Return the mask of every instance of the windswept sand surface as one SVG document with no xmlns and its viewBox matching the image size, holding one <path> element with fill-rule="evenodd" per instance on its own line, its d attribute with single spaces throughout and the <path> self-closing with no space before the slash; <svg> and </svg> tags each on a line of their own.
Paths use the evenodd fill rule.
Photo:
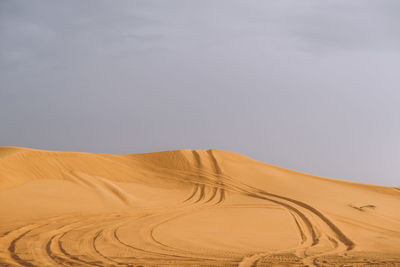
<svg viewBox="0 0 400 267">
<path fill-rule="evenodd" d="M 0 150 L 0 266 L 253 266 L 400 266 L 400 189 L 347 182 L 317 177 L 268 165 L 231 152 L 215 150 L 187 150 L 131 155 L 116 155 L 44 151 L 3 146 Z"/>
</svg>

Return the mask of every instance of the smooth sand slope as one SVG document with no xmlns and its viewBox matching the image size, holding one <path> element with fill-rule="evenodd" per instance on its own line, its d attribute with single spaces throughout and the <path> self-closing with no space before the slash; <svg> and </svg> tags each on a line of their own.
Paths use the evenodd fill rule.
<svg viewBox="0 0 400 267">
<path fill-rule="evenodd" d="M 400 189 L 355 183 L 317 177 L 265 164 L 234 153 L 217 150 L 186 150 L 130 155 L 121 155 L 57 152 L 10 147 L 0 147 L 0 266 L 254 266 L 400 266 Z"/>
</svg>

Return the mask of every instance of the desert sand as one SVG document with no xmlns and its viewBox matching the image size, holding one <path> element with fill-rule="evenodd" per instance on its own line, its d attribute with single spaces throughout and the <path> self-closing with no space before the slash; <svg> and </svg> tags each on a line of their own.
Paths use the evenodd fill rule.
<svg viewBox="0 0 400 267">
<path fill-rule="evenodd" d="M 400 266 L 400 189 L 317 177 L 263 163 L 232 152 L 217 150 L 183 150 L 142 154 L 118 155 L 46 151 L 14 147 L 0 147 L 0 266 L 244 266 Z"/>
</svg>

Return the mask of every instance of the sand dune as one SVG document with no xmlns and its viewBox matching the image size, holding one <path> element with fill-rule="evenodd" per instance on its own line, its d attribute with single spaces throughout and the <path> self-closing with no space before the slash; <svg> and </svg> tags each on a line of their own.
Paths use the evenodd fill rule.
<svg viewBox="0 0 400 267">
<path fill-rule="evenodd" d="M 400 266 L 400 189 L 341 181 L 313 176 L 265 164 L 234 153 L 217 150 L 185 150 L 129 155 L 115 155 L 48 151 L 11 147 L 0 147 L 0 266 L 289 266 Z"/>
</svg>

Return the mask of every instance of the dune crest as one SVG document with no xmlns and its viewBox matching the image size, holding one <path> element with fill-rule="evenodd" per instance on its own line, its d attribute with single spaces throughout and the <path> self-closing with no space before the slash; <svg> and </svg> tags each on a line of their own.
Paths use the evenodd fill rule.
<svg viewBox="0 0 400 267">
<path fill-rule="evenodd" d="M 400 189 L 363 184 L 318 177 L 262 163 L 235 153 L 218 150 L 181 150 L 140 154 L 118 155 L 46 151 L 13 147 L 0 147 L 0 265 L 19 266 L 304 266 L 400 266 Z"/>
</svg>

